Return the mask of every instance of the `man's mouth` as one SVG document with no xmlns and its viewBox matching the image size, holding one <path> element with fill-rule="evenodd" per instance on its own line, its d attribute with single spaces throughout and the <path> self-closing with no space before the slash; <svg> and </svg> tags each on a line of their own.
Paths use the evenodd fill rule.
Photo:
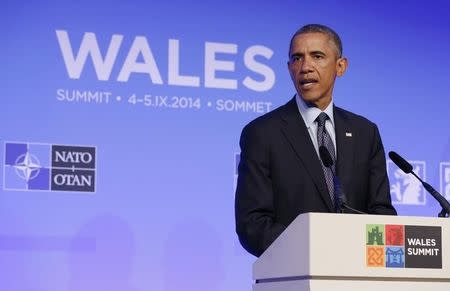
<svg viewBox="0 0 450 291">
<path fill-rule="evenodd" d="M 304 79 L 300 81 L 300 86 L 303 88 L 308 88 L 312 86 L 316 83 L 318 82 L 318 80 L 310 78 L 308 79 Z"/>
</svg>

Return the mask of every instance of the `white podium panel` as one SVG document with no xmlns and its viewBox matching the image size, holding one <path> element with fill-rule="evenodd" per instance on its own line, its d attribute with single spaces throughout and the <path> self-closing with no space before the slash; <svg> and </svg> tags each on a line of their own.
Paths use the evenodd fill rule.
<svg viewBox="0 0 450 291">
<path fill-rule="evenodd" d="M 423 282 L 393 281 L 389 282 L 383 281 L 359 281 L 351 280 L 347 281 L 339 280 L 303 280 L 299 281 L 289 281 L 274 283 L 254 284 L 253 291 L 323 291 L 399 291 L 450 291 L 450 282 Z M 432 287 L 432 290 L 426 289 Z"/>
<path fill-rule="evenodd" d="M 450 291 L 450 220 L 442 218 L 407 217 L 371 215 L 308 213 L 299 216 L 291 224 L 261 256 L 253 265 L 254 291 L 285 290 L 318 290 L 322 291 L 331 290 L 381 290 L 422 291 L 426 288 Z"/>
</svg>

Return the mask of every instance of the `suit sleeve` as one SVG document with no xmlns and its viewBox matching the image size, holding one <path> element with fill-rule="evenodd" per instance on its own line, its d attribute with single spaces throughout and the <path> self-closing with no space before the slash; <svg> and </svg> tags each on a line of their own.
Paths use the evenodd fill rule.
<svg viewBox="0 0 450 291">
<path fill-rule="evenodd" d="M 392 215 L 396 215 L 397 213 L 391 202 L 389 183 L 387 174 L 385 153 L 379 132 L 377 126 L 373 123 L 372 140 L 372 147 L 370 152 L 369 173 L 369 191 L 368 212 L 373 214 Z"/>
<path fill-rule="evenodd" d="M 274 194 L 272 189 L 272 185 L 270 167 L 270 143 L 267 132 L 251 123 L 244 128 L 241 135 L 240 144 L 241 150 L 240 161 L 238 169 L 238 179 L 235 200 L 236 231 L 242 245 L 247 251 L 256 256 L 260 256 L 283 231 L 286 227 L 281 224 L 276 222 L 276 218 L 274 206 Z"/>
</svg>

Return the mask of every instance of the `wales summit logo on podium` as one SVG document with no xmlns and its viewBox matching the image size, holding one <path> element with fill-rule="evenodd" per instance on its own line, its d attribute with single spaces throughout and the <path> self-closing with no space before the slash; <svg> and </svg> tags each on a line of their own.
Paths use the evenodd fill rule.
<svg viewBox="0 0 450 291">
<path fill-rule="evenodd" d="M 84 192 L 95 192 L 96 162 L 96 148 L 89 146 L 59 145 L 38 143 L 20 142 L 5 142 L 5 149 L 3 185 L 3 190 L 30 191 L 61 191 Z"/>
<path fill-rule="evenodd" d="M 366 267 L 408 268 L 423 268 L 442 269 L 442 264 L 441 227 L 433 226 L 392 225 L 376 224 L 368 224 L 366 227 Z"/>
</svg>

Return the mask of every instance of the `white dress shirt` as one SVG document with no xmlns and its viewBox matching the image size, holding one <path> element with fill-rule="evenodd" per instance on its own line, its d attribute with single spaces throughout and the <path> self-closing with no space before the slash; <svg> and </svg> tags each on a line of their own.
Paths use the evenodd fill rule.
<svg viewBox="0 0 450 291">
<path fill-rule="evenodd" d="M 303 99 L 296 93 L 296 100 L 297 104 L 300 114 L 304 121 L 310 135 L 313 144 L 319 158 L 320 160 L 319 147 L 317 137 L 317 133 L 318 125 L 316 119 L 322 111 L 316 107 L 311 107 L 307 105 Z M 329 105 L 325 108 L 324 112 L 328 115 L 329 119 L 326 120 L 325 127 L 327 132 L 332 139 L 335 151 L 337 157 L 336 139 L 335 128 L 333 110 L 333 101 L 331 101 Z"/>
</svg>

